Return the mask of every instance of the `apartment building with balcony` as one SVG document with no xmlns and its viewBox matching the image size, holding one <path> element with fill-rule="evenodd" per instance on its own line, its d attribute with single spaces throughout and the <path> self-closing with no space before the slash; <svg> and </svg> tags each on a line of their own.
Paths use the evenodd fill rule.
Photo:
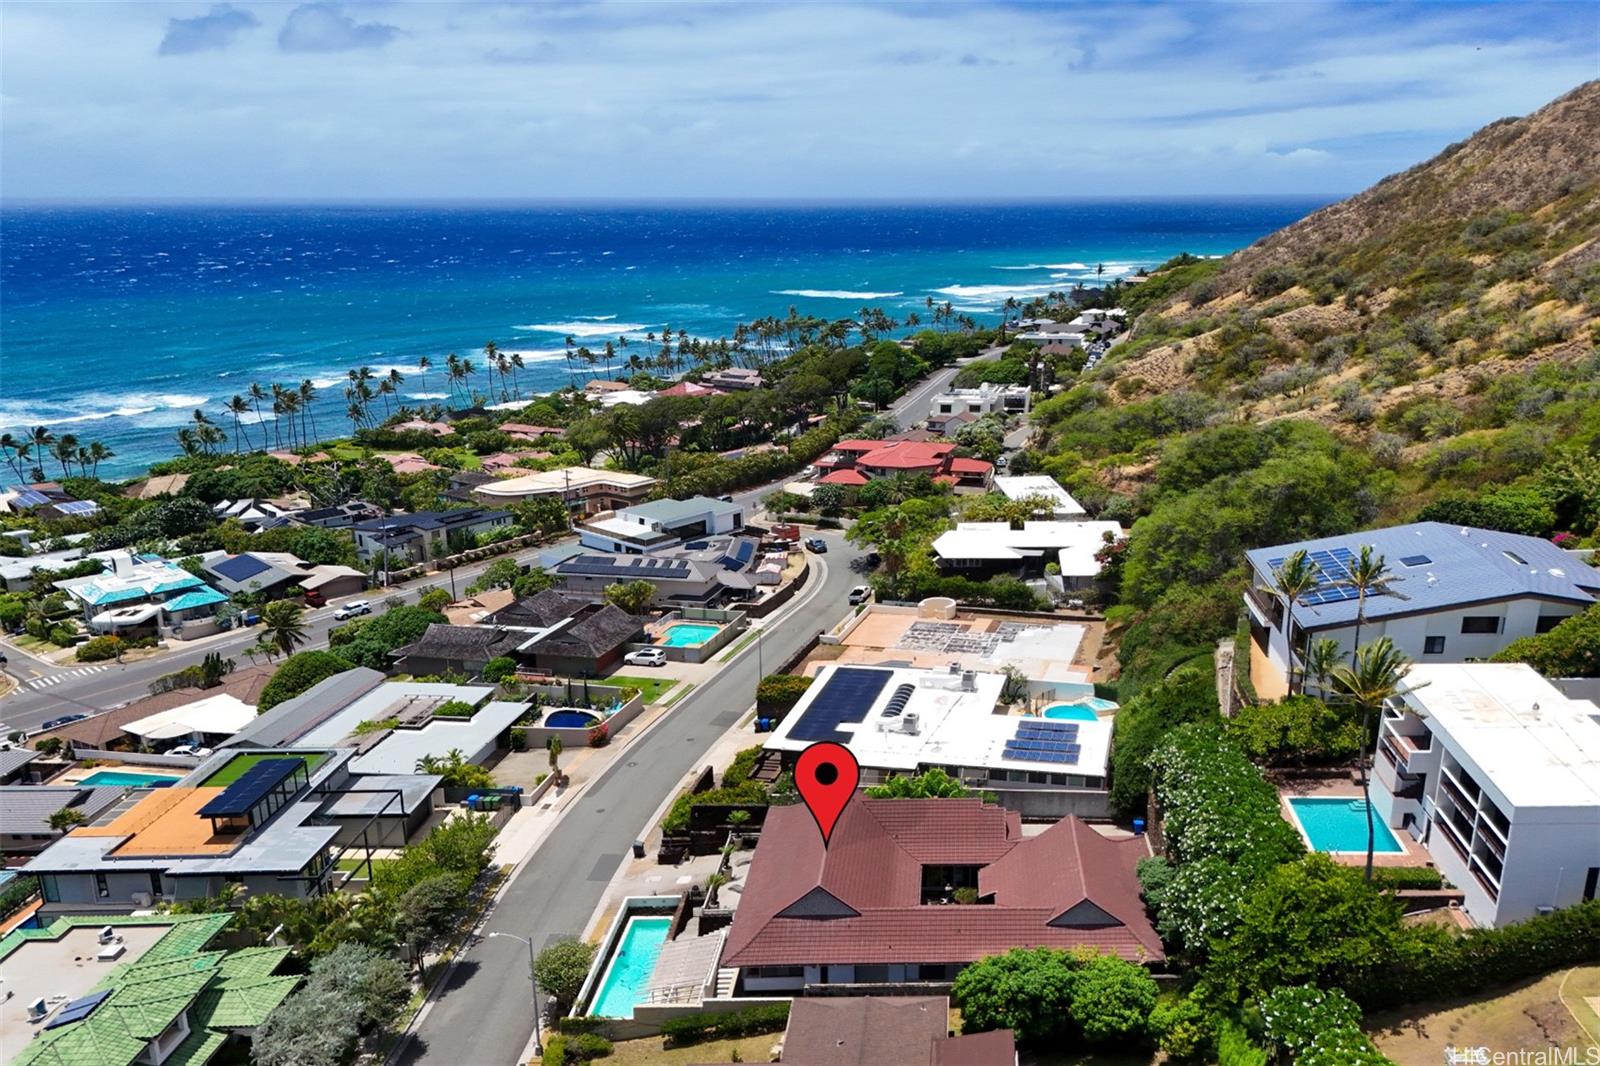
<svg viewBox="0 0 1600 1066">
<path fill-rule="evenodd" d="M 628 554 L 639 554 L 667 550 L 707 536 L 736 533 L 743 526 L 744 508 L 740 504 L 696 495 L 684 500 L 660 499 L 597 515 L 577 526 L 578 539 L 583 546 L 601 551 Z"/>
<path fill-rule="evenodd" d="M 1415 665 L 1406 676 L 1403 694 L 1391 700 L 1380 721 L 1372 791 L 1373 806 L 1391 828 L 1405 831 L 1425 846 L 1442 874 L 1465 893 L 1464 910 L 1480 926 L 1496 927 L 1600 896 L 1600 708 L 1590 701 L 1570 699 L 1526 664 L 1470 664 Z"/>
</svg>

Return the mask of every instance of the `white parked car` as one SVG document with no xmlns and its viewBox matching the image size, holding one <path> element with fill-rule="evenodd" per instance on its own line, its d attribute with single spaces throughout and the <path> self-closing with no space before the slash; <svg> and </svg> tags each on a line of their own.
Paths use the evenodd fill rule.
<svg viewBox="0 0 1600 1066">
<path fill-rule="evenodd" d="M 635 650 L 624 655 L 624 663 L 628 665 L 657 667 L 664 666 L 667 660 L 665 653 L 661 648 L 652 647 Z"/>
<path fill-rule="evenodd" d="M 872 587 L 865 585 L 857 585 L 850 591 L 848 599 L 849 604 L 853 606 L 867 602 L 872 597 Z"/>
<path fill-rule="evenodd" d="M 168 750 L 165 754 L 177 756 L 198 757 L 210 756 L 214 752 L 208 747 L 197 747 L 190 745 L 184 745 Z"/>
<path fill-rule="evenodd" d="M 336 610 L 334 618 L 337 622 L 362 615 L 367 615 L 372 613 L 371 601 L 363 600 L 356 600 L 345 604 Z"/>
</svg>

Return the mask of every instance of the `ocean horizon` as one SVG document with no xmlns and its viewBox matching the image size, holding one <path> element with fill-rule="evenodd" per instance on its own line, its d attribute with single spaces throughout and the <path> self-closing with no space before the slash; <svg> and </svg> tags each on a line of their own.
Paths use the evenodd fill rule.
<svg viewBox="0 0 1600 1066">
<path fill-rule="evenodd" d="M 449 389 L 440 370 L 416 374 L 417 357 L 476 356 L 488 340 L 524 358 L 523 389 L 547 391 L 568 383 L 565 337 L 596 349 L 623 336 L 636 343 L 667 328 L 706 340 L 730 334 L 736 324 L 795 308 L 825 318 L 848 317 L 868 303 L 899 319 L 933 298 L 985 323 L 997 320 L 1003 302 L 1131 275 L 1178 254 L 1224 255 L 1324 205 L 1330 198 L 1253 196 L 980 201 L 594 200 L 76 204 L 1 202 L 0 427 L 15 434 L 35 424 L 101 441 L 117 452 L 101 476 L 126 477 L 178 452 L 173 433 L 200 407 L 232 433 L 221 404 L 251 384 L 314 382 L 320 391 L 314 410 L 325 436 L 344 430 L 344 371 L 359 365 L 406 374 L 399 396 L 412 406 L 444 399 Z"/>
</svg>

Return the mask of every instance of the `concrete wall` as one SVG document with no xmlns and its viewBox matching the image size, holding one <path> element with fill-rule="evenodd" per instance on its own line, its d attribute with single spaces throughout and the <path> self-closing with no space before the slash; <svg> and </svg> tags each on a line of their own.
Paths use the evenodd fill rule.
<svg viewBox="0 0 1600 1066">
<path fill-rule="evenodd" d="M 202 760 L 198 757 L 140 753 L 132 751 L 117 751 L 79 747 L 74 746 L 74 753 L 81 760 L 105 760 L 133 765 L 164 768 L 176 771 L 188 771 L 198 766 Z"/>
<path fill-rule="evenodd" d="M 523 734 L 528 751 L 545 747 L 553 736 L 560 739 L 564 750 L 569 751 L 587 747 L 589 727 L 552 727 L 540 725 L 513 727 L 513 731 Z M 645 705 L 641 694 L 636 694 L 606 721 L 612 738 L 641 713 Z M 546 715 L 555 710 L 580 708 L 548 707 L 540 708 Z"/>
<path fill-rule="evenodd" d="M 985 782 L 980 790 L 994 793 L 1002 806 L 1025 817 L 1057 820 L 1072 814 L 1087 819 L 1106 819 L 1111 817 L 1108 792 L 1099 790 L 1020 789 Z"/>
</svg>

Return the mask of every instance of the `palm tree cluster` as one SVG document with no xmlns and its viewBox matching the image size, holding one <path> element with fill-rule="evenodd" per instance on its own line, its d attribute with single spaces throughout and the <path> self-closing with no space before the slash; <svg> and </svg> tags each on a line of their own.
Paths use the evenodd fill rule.
<svg viewBox="0 0 1600 1066">
<path fill-rule="evenodd" d="M 73 433 L 55 434 L 44 426 L 36 426 L 21 437 L 8 432 L 0 436 L 0 450 L 6 463 L 20 482 L 45 481 L 44 459 L 52 458 L 59 464 L 63 477 L 71 477 L 75 470 L 81 476 L 96 477 L 100 463 L 113 457 L 115 453 L 100 441 L 83 442 Z"/>
</svg>

